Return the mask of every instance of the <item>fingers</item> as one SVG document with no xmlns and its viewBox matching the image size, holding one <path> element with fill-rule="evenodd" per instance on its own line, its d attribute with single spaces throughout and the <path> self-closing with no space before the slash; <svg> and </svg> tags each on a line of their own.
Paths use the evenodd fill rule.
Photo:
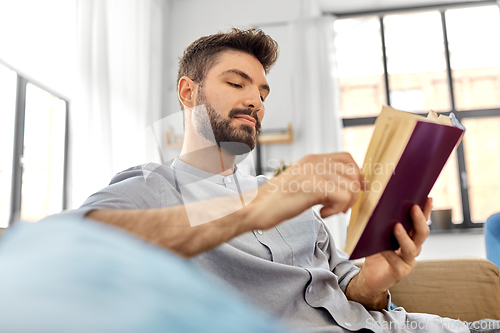
<svg viewBox="0 0 500 333">
<path fill-rule="evenodd" d="M 397 275 L 401 277 L 402 276 L 406 275 L 407 271 L 411 270 L 412 265 L 410 264 L 414 261 L 412 261 L 409 263 L 403 260 L 400 255 L 397 254 L 393 251 L 385 251 L 380 253 L 386 260 L 394 270 L 398 273 Z"/>
<path fill-rule="evenodd" d="M 341 212 L 346 213 L 349 209 L 355 202 L 358 196 L 358 190 L 352 190 L 348 187 L 342 186 L 342 181 L 336 182 L 331 181 L 331 183 L 326 183 L 325 188 L 315 193 L 319 198 L 318 203 L 324 205 L 325 210 L 323 212 L 328 215 L 336 214 Z"/>
<path fill-rule="evenodd" d="M 329 154 L 330 167 L 333 165 L 334 173 L 329 173 L 325 179 L 325 184 L 329 184 L 331 189 L 336 186 L 336 191 L 329 191 L 327 187 L 325 190 L 325 202 L 322 203 L 327 206 L 332 204 L 338 208 L 338 212 L 347 212 L 349 208 L 353 206 L 357 199 L 360 191 L 364 182 L 364 178 L 362 173 L 350 154 L 346 153 Z M 335 210 L 325 210 L 325 212 L 331 211 L 335 212 Z"/>
<path fill-rule="evenodd" d="M 325 191 L 326 199 L 330 201 L 335 203 L 343 213 L 346 213 L 350 207 L 352 207 L 356 201 L 359 195 L 361 189 L 361 185 L 358 181 L 354 181 L 344 176 L 337 175 L 331 180 L 325 180 L 326 182 L 330 181 L 335 183 L 337 187 L 337 191 Z"/>
<path fill-rule="evenodd" d="M 394 234 L 400 246 L 400 251 L 399 256 L 407 263 L 413 262 L 420 251 L 420 246 L 417 246 L 413 239 L 409 235 L 401 224 L 402 223 L 397 223 L 394 228 Z"/>
<path fill-rule="evenodd" d="M 405 262 L 410 263 L 414 261 L 416 257 L 420 254 L 421 246 L 429 234 L 429 229 L 426 217 L 418 205 L 414 205 L 411 211 L 411 215 L 413 224 L 413 228 L 410 237 L 404 228 L 400 223 L 396 224 L 394 228 L 394 234 L 400 246 L 399 254 Z"/>
<path fill-rule="evenodd" d="M 432 200 L 428 200 L 424 209 L 427 213 L 427 215 L 423 212 L 418 205 L 413 205 L 411 212 L 411 216 L 413 224 L 413 230 L 411 238 L 419 249 L 429 234 L 429 226 L 427 225 L 428 217 L 426 216 L 430 215 L 430 210 L 432 206 Z"/>
<path fill-rule="evenodd" d="M 339 161 L 340 161 L 349 166 L 352 170 L 352 175 L 354 180 L 360 182 L 358 183 L 363 183 L 364 181 L 364 176 L 359 167 L 354 160 L 351 154 L 345 152 L 341 153 L 335 154 Z"/>
<path fill-rule="evenodd" d="M 307 155 L 292 165 L 296 168 L 300 168 L 303 174 L 312 175 L 333 175 L 338 174 L 357 182 L 362 183 L 364 179 L 362 172 L 350 154 L 345 152 L 341 153 Z M 287 173 L 291 168 L 284 171 Z"/>
<path fill-rule="evenodd" d="M 428 197 L 426 203 L 424 207 L 424 216 L 426 217 L 426 221 L 428 221 L 430 219 L 430 215 L 432 210 L 432 206 L 433 200 L 432 198 Z"/>
<path fill-rule="evenodd" d="M 335 154 L 309 155 L 292 164 L 282 173 L 265 184 L 259 187 L 256 199 L 252 201 L 253 211 L 259 213 L 268 210 L 273 212 L 266 220 L 267 226 L 271 227 L 284 220 L 291 218 L 320 203 L 323 207 L 320 212 L 321 216 L 325 217 L 347 211 L 356 202 L 363 180 L 363 174 L 349 153 L 335 153 Z"/>
<path fill-rule="evenodd" d="M 323 217 L 347 211 L 356 202 L 363 183 L 363 176 L 359 168 L 349 153 L 337 153 L 333 154 L 313 155 L 306 156 L 289 166 L 286 170 L 269 182 L 269 194 L 271 201 L 283 203 L 289 202 L 296 208 L 305 209 L 321 203 L 324 207 L 320 212 Z"/>
<path fill-rule="evenodd" d="M 408 234 L 400 222 L 394 226 L 393 232 L 400 246 L 399 250 L 381 252 L 380 254 L 387 262 L 390 268 L 389 272 L 394 280 L 398 280 L 407 275 L 416 265 L 416 257 L 420 254 L 421 246 L 429 234 L 429 229 L 427 222 L 432 206 L 432 199 L 429 198 L 426 203 L 423 212 L 418 205 L 414 205 L 411 210 L 411 216 L 413 224 L 413 228 Z"/>
<path fill-rule="evenodd" d="M 397 255 L 394 251 L 385 251 L 380 253 L 385 259 L 389 264 L 392 269 L 393 273 L 393 278 L 398 280 L 406 276 L 412 269 L 412 268 L 416 266 L 416 260 L 414 259 L 408 262 L 404 260 L 401 256 Z"/>
<path fill-rule="evenodd" d="M 323 218 L 330 217 L 328 216 L 334 215 L 340 213 L 340 210 L 337 208 L 333 206 L 325 206 L 320 209 L 320 216 Z"/>
<path fill-rule="evenodd" d="M 418 254 L 419 250 L 404 228 L 400 223 L 397 223 L 394 228 L 394 234 L 400 245 L 400 248 L 396 251 L 385 251 L 378 254 L 384 258 L 390 269 L 386 272 L 391 275 L 385 278 L 394 281 L 394 283 L 407 276 L 416 265 L 416 257 Z M 376 253 L 373 257 L 377 257 Z"/>
<path fill-rule="evenodd" d="M 341 212 L 346 212 L 356 201 L 362 186 L 363 178 L 361 171 L 349 153 L 336 153 L 335 154 L 313 155 L 306 156 L 293 165 L 293 168 L 288 168 L 283 174 L 289 184 L 295 185 L 299 182 L 302 192 L 313 194 L 315 200 L 314 204 L 321 204 L 327 207 L 332 206 L 333 208 L 325 208 L 323 212 L 325 216 Z"/>
</svg>

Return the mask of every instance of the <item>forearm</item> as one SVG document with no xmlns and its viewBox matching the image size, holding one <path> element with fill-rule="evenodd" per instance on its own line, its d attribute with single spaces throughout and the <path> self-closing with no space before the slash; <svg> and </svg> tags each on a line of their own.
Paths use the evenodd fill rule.
<svg viewBox="0 0 500 333">
<path fill-rule="evenodd" d="M 293 218 L 316 204 L 323 204 L 328 208 L 322 212 L 323 218 L 340 211 L 345 212 L 355 201 L 357 194 L 350 185 L 339 191 L 328 190 L 328 184 L 332 177 L 324 174 L 318 175 L 308 166 L 328 162 L 328 168 L 334 170 L 345 170 L 344 165 L 355 163 L 350 155 L 341 152 L 341 154 L 311 155 L 305 157 L 281 175 L 256 189 L 239 195 L 168 208 L 145 210 L 97 210 L 89 212 L 88 217 L 123 229 L 183 257 L 188 258 L 209 250 L 241 234 L 254 229 L 267 230 L 288 219 Z M 363 178 L 357 167 L 354 174 L 345 174 L 341 172 L 343 181 L 358 184 Z M 288 191 L 281 186 L 293 183 L 301 184 L 300 191 Z M 318 178 L 319 188 L 312 183 Z M 337 182 L 342 177 L 337 177 Z"/>
<path fill-rule="evenodd" d="M 209 250 L 251 229 L 248 225 L 246 217 L 246 210 L 239 210 L 231 214 L 207 223 L 192 227 L 189 221 L 185 206 L 175 206 L 166 208 L 142 210 L 122 210 L 106 209 L 90 211 L 87 217 L 125 230 L 147 241 L 185 258 L 189 258 Z"/>
<path fill-rule="evenodd" d="M 346 296 L 349 300 L 357 302 L 361 304 L 366 308 L 370 310 L 379 310 L 384 309 L 387 305 L 389 295 L 387 290 L 383 291 L 373 291 L 368 288 L 365 282 L 362 274 L 359 273 L 353 277 L 349 283 L 346 289 Z"/>
</svg>

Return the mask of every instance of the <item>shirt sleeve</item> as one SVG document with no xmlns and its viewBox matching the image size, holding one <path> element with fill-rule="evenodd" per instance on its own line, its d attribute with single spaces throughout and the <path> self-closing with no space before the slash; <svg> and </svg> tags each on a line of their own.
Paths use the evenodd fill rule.
<svg viewBox="0 0 500 333">
<path fill-rule="evenodd" d="M 348 255 L 341 251 L 333 247 L 331 251 L 336 253 L 333 255 L 333 259 L 330 264 L 334 266 L 332 272 L 338 276 L 339 286 L 345 294 L 347 286 L 353 277 L 359 273 L 359 267 L 355 266 L 354 261 L 348 259 Z"/>
<path fill-rule="evenodd" d="M 345 294 L 347 286 L 353 277 L 359 272 L 359 268 L 355 264 L 353 260 L 349 260 L 347 254 L 336 248 L 336 246 L 333 237 L 321 218 L 315 212 L 314 215 L 321 225 L 318 232 L 317 241 L 321 246 L 323 251 L 328 257 L 331 271 L 338 277 L 339 286 Z"/>
<path fill-rule="evenodd" d="M 112 180 L 110 185 L 91 195 L 83 204 L 80 208 L 105 209 L 143 209 L 160 208 L 164 206 L 165 198 L 178 198 L 178 205 L 181 201 L 180 196 L 165 178 L 153 172 L 145 173 L 141 168 L 132 168 L 116 175 Z"/>
<path fill-rule="evenodd" d="M 88 207 L 80 207 L 80 208 L 73 210 L 67 210 L 60 213 L 55 214 L 48 216 L 41 220 L 39 221 L 41 222 L 52 221 L 56 222 L 69 221 L 81 221 L 85 220 L 85 216 L 94 208 Z"/>
<path fill-rule="evenodd" d="M 323 242 L 323 251 L 329 255 L 329 261 L 331 270 L 338 278 L 339 286 L 344 293 L 345 294 L 348 284 L 355 275 L 359 273 L 360 269 L 355 265 L 355 261 L 347 259 L 350 257 L 346 253 L 336 248 L 333 238 L 329 230 L 319 216 L 314 212 L 315 217 L 322 225 L 318 233 L 318 242 Z M 388 292 L 387 302 L 384 309 L 389 311 L 392 301 L 390 292 Z"/>
</svg>

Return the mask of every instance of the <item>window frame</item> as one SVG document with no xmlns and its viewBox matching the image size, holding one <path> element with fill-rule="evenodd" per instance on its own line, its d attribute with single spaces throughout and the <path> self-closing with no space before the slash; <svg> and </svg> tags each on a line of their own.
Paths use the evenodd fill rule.
<svg viewBox="0 0 500 333">
<path fill-rule="evenodd" d="M 333 15 L 338 19 L 352 18 L 366 16 L 378 16 L 379 20 L 381 44 L 382 44 L 382 57 L 383 63 L 386 104 L 391 106 L 388 66 L 384 26 L 384 17 L 389 14 L 399 14 L 409 12 L 428 11 L 435 10 L 439 11 L 441 18 L 444 47 L 445 51 L 446 69 L 447 80 L 451 110 L 444 112 L 437 112 L 440 114 L 449 115 L 452 111 L 460 122 L 466 119 L 494 117 L 500 117 L 500 108 L 484 109 L 473 109 L 465 111 L 457 111 L 455 103 L 455 97 L 453 75 L 451 67 L 450 55 L 447 29 L 446 22 L 446 10 L 454 8 L 460 8 L 486 6 L 499 4 L 494 0 L 484 0 L 481 1 L 421 6 L 383 9 L 383 10 L 358 12 L 338 13 L 325 12 L 324 15 Z M 467 171 L 465 159 L 464 145 L 462 141 L 457 148 L 457 153 L 458 179 L 460 187 L 460 195 L 462 208 L 463 220 L 461 224 L 456 224 L 453 229 L 445 230 L 431 230 L 432 233 L 474 232 L 478 231 L 482 232 L 484 226 L 484 222 L 472 222 L 471 216 L 470 199 L 469 195 Z M 378 117 L 374 116 L 372 117 L 342 118 L 344 128 L 350 127 L 373 125 Z M 425 112 L 414 112 L 425 117 Z"/>
<path fill-rule="evenodd" d="M 16 86 L 14 132 L 14 143 L 12 168 L 11 191 L 11 202 L 9 222 L 7 228 L 8 228 L 20 221 L 22 193 L 23 162 L 24 148 L 25 119 L 26 109 L 26 97 L 27 85 L 31 84 L 43 90 L 57 98 L 65 102 L 65 129 L 63 166 L 62 205 L 63 210 L 67 209 L 67 192 L 68 160 L 69 156 L 68 152 L 69 144 L 69 112 L 70 106 L 69 99 L 56 92 L 33 79 L 30 78 L 12 66 L 0 59 L 0 64 L 15 73 L 17 77 Z"/>
</svg>

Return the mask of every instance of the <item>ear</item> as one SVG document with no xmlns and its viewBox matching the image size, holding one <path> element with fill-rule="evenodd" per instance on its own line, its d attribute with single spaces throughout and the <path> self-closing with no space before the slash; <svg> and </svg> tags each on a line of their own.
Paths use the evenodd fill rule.
<svg viewBox="0 0 500 333">
<path fill-rule="evenodd" d="M 179 101 L 183 104 L 185 108 L 191 108 L 195 106 L 195 93 L 197 86 L 197 84 L 187 76 L 183 76 L 179 81 L 177 90 L 178 96 Z"/>
</svg>

